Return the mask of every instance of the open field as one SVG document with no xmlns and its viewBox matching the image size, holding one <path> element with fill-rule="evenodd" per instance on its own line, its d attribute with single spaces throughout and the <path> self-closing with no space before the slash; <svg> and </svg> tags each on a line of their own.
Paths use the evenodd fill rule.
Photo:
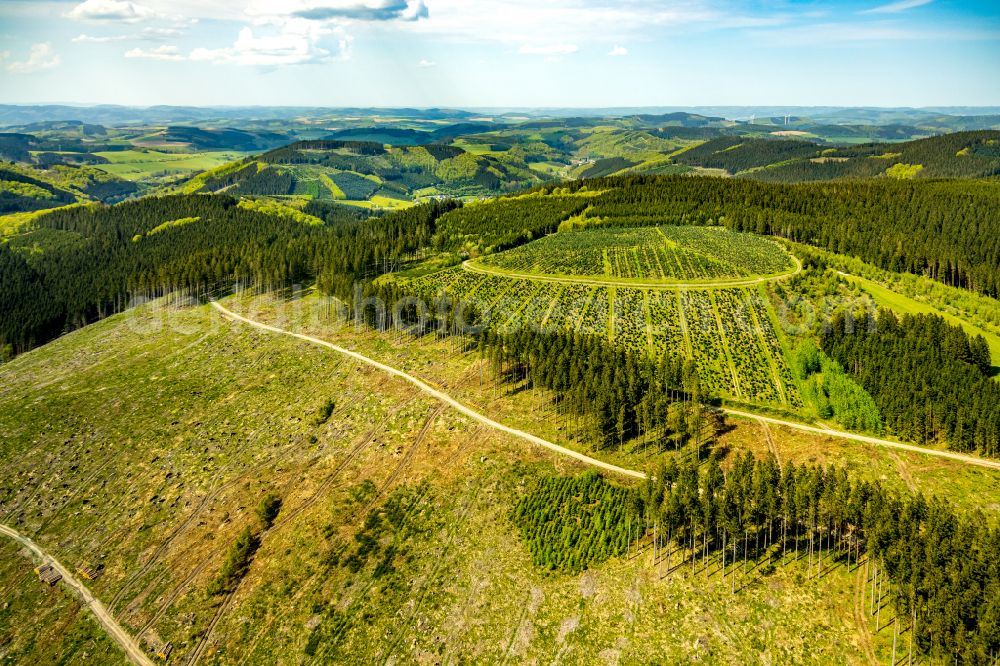
<svg viewBox="0 0 1000 666">
<path fill-rule="evenodd" d="M 548 574 L 535 569 L 509 518 L 510 507 L 542 474 L 578 472 L 577 463 L 481 428 L 401 382 L 320 348 L 222 320 L 206 307 L 155 312 L 144 307 L 74 333 L 0 368 L 0 426 L 9 444 L 0 461 L 3 472 L 2 521 L 16 525 L 68 563 L 97 559 L 106 569 L 92 588 L 136 636 L 173 641 L 176 659 L 223 663 L 378 658 L 409 662 L 524 661 L 554 654 L 576 663 L 702 659 L 724 663 L 790 662 L 860 663 L 868 631 L 856 622 L 860 570 L 831 564 L 823 579 L 805 582 L 803 561 L 736 572 L 737 595 L 721 577 L 717 565 L 657 574 L 647 548 L 638 557 L 615 559 L 579 575 Z M 403 367 L 504 419 L 558 440 L 560 421 L 531 408 L 531 395 L 495 393 L 474 355 L 457 350 L 453 341 L 373 333 L 332 323 L 328 304 L 312 296 L 289 301 L 233 299 L 227 306 L 276 324 L 294 326 Z M 218 598 L 205 594 L 229 543 L 243 526 L 254 523 L 254 508 L 265 492 L 276 492 L 284 501 L 275 526 L 262 533 L 260 547 L 235 592 Z M 784 460 L 821 454 L 830 462 L 858 455 L 858 472 L 891 477 L 894 464 L 885 452 L 852 445 L 828 451 L 797 439 L 785 447 L 785 432 L 774 434 Z M 935 471 L 913 464 L 907 474 L 929 492 L 956 470 L 950 461 L 934 461 Z M 0 585 L 38 590 L 37 581 L 23 579 L 27 563 L 5 558 Z M 739 424 L 724 442 L 733 452 L 762 444 L 755 424 Z M 950 489 L 970 506 L 996 504 L 990 493 L 967 492 L 964 482 Z M 391 550 L 359 555 L 354 534 L 373 534 Z M 20 622 L 14 640 L 30 646 L 47 628 Z M 893 637 L 884 627 L 871 644 L 877 658 L 887 660 Z M 336 403 L 328 422 L 318 424 L 317 410 L 328 396 Z M 379 505 L 393 520 L 366 524 L 369 509 Z M 653 462 L 648 453 L 616 453 L 634 463 Z M 48 606 L 54 617 L 68 616 L 60 606 Z"/>
<path fill-rule="evenodd" d="M 227 163 L 241 158 L 246 154 L 233 151 L 209 151 L 197 153 L 183 153 L 163 152 L 152 150 L 129 150 L 94 153 L 109 160 L 111 164 L 100 164 L 95 167 L 108 173 L 130 180 L 141 180 L 166 175 L 186 174 L 213 169 Z"/>
</svg>

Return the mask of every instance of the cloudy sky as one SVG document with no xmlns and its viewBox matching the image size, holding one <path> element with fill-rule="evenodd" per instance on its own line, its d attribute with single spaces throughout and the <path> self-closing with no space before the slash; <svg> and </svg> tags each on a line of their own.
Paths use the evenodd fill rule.
<svg viewBox="0 0 1000 666">
<path fill-rule="evenodd" d="M 127 104 L 389 106 L 658 106 L 736 104 L 925 106 L 930 105 L 1000 105 L 1000 2 L 985 0 L 375 0 L 0 0 L 0 103 L 70 102 Z"/>
</svg>

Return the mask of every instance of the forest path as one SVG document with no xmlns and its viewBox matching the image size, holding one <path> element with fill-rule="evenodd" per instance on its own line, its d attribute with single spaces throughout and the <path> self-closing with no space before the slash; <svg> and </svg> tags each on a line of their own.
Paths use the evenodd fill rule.
<svg viewBox="0 0 1000 666">
<path fill-rule="evenodd" d="M 425 393 L 449 405 L 461 413 L 489 427 L 595 467 L 633 478 L 646 479 L 646 474 L 640 471 L 623 468 L 585 455 L 581 453 L 548 441 L 527 432 L 504 425 L 464 405 L 444 392 L 438 390 L 421 380 L 402 371 L 360 354 L 318 338 L 289 331 L 247 318 L 232 312 L 214 300 L 211 305 L 226 317 L 266 331 L 289 336 L 327 348 L 371 366 L 410 383 Z M 723 412 L 729 415 L 783 426 L 804 431 L 891 448 L 945 458 L 968 464 L 986 468 L 1000 470 L 1000 460 L 991 460 L 949 451 L 926 448 L 827 428 L 823 428 L 723 407 Z"/>
<path fill-rule="evenodd" d="M 783 420 L 734 409 L 723 408 L 722 411 L 732 416 L 761 421 L 770 424 L 784 426 L 802 431 L 831 436 L 842 439 L 852 440 L 884 447 L 927 455 L 945 458 L 968 464 L 991 469 L 1000 470 L 1000 460 L 992 460 L 945 450 L 933 449 L 836 430 L 808 425 L 792 421 Z"/>
<path fill-rule="evenodd" d="M 682 289 L 712 289 L 746 287 L 789 278 L 804 270 L 801 261 L 793 255 L 789 255 L 795 263 L 795 270 L 791 272 L 748 279 L 714 280 L 705 280 L 693 282 L 648 282 L 621 280 L 591 276 L 566 276 L 520 273 L 491 267 L 468 260 L 462 263 L 463 270 L 478 274 L 489 275 L 503 278 L 600 287 L 615 287 L 645 290 L 659 290 L 670 291 Z"/>
<path fill-rule="evenodd" d="M 124 651 L 131 662 L 143 666 L 153 666 L 153 662 L 145 653 L 132 637 L 114 618 L 104 606 L 75 576 L 50 554 L 46 552 L 32 540 L 10 527 L 0 524 L 0 533 L 15 540 L 30 550 L 39 558 L 50 565 L 61 575 L 63 580 L 82 600 L 106 632 Z"/>
<path fill-rule="evenodd" d="M 327 348 L 373 367 L 410 383 L 425 393 L 452 407 L 461 413 L 491 428 L 521 439 L 592 466 L 633 478 L 646 479 L 645 473 L 616 466 L 553 443 L 526 432 L 502 424 L 462 404 L 447 394 L 434 388 L 416 377 L 360 354 L 315 337 L 289 331 L 252 320 L 232 312 L 214 300 L 211 305 L 225 316 L 231 319 L 242 322 L 259 329 L 292 337 Z"/>
</svg>

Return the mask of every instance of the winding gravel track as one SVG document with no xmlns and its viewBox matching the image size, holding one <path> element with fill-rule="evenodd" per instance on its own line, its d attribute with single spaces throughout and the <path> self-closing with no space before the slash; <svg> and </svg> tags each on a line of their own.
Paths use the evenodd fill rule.
<svg viewBox="0 0 1000 666">
<path fill-rule="evenodd" d="M 232 312 L 213 300 L 211 305 L 226 316 L 260 329 L 292 337 L 325 347 L 364 363 L 409 382 L 424 392 L 453 407 L 460 412 L 485 425 L 595 467 L 635 478 L 646 479 L 645 473 L 616 466 L 590 457 L 578 452 L 548 441 L 531 434 L 502 424 L 462 404 L 447 394 L 436 389 L 412 375 L 321 339 L 289 331 L 255 321 Z M 721 411 L 729 415 L 787 427 L 803 431 L 872 444 L 878 446 L 944 458 L 980 467 L 1000 470 L 1000 461 L 992 460 L 953 452 L 927 448 L 841 431 L 798 423 L 738 410 L 725 408 Z"/>
<path fill-rule="evenodd" d="M 154 662 L 150 659 L 127 631 L 121 627 L 100 601 L 96 599 L 86 587 L 67 569 L 53 557 L 44 551 L 33 541 L 12 528 L 5 525 L 0 525 L 0 533 L 15 540 L 33 552 L 36 556 L 52 566 L 59 573 L 66 584 L 75 591 L 89 609 L 106 632 L 124 651 L 131 662 L 141 666 L 153 666 Z"/>
<path fill-rule="evenodd" d="M 292 337 L 330 349 L 385 372 L 410 383 L 425 393 L 452 407 L 461 413 L 487 426 L 595 467 L 626 476 L 643 479 L 647 476 L 642 472 L 623 468 L 595 459 L 573 450 L 558 445 L 526 432 L 502 424 L 460 403 L 449 395 L 434 388 L 420 379 L 394 368 L 352 351 L 315 337 L 289 331 L 246 318 L 227 309 L 216 301 L 210 304 L 228 318 L 242 322 L 259 329 Z"/>
<path fill-rule="evenodd" d="M 986 468 L 1000 470 L 1000 461 L 977 457 L 954 452 L 927 448 L 841 431 L 773 418 L 739 410 L 729 409 L 722 409 L 725 413 L 730 415 L 788 427 L 802 431 L 862 442 L 884 447 L 949 459 L 968 464 Z"/>
</svg>

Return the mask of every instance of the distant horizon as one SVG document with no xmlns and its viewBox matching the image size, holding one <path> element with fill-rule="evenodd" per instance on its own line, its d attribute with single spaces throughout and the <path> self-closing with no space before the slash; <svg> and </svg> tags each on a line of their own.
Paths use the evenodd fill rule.
<svg viewBox="0 0 1000 666">
<path fill-rule="evenodd" d="M 134 103 L 54 101 L 33 102 L 0 102 L 0 107 L 38 107 L 61 106 L 75 108 L 92 108 L 105 107 L 131 109 L 176 108 L 211 109 L 279 109 L 350 110 L 354 109 L 373 110 L 399 110 L 408 109 L 424 111 L 490 111 L 494 112 L 582 110 L 587 111 L 610 111 L 659 110 L 663 112 L 716 109 L 775 109 L 886 110 L 941 111 L 948 110 L 985 110 L 1000 113 L 1000 105 L 957 104 L 916 106 L 865 104 L 697 104 L 665 105 L 656 104 L 642 105 L 610 105 L 522 106 L 486 105 L 482 106 L 468 105 L 457 106 L 444 104 L 412 105 L 353 104 L 349 105 L 314 104 L 297 104 L 293 105 L 261 103 L 245 104 Z"/>
<path fill-rule="evenodd" d="M 795 98 L 792 107 L 907 108 L 1000 106 L 1000 86 L 991 83 L 1000 69 L 1000 5 L 983 0 L 546 0 L 214 0 L 0 0 L 0 103 L 49 104 L 38 99 L 73 99 L 75 103 L 132 106 L 268 106 L 350 108 L 508 108 L 527 109 L 676 107 L 679 100 L 702 97 L 704 106 L 774 106 L 769 100 Z"/>
</svg>

